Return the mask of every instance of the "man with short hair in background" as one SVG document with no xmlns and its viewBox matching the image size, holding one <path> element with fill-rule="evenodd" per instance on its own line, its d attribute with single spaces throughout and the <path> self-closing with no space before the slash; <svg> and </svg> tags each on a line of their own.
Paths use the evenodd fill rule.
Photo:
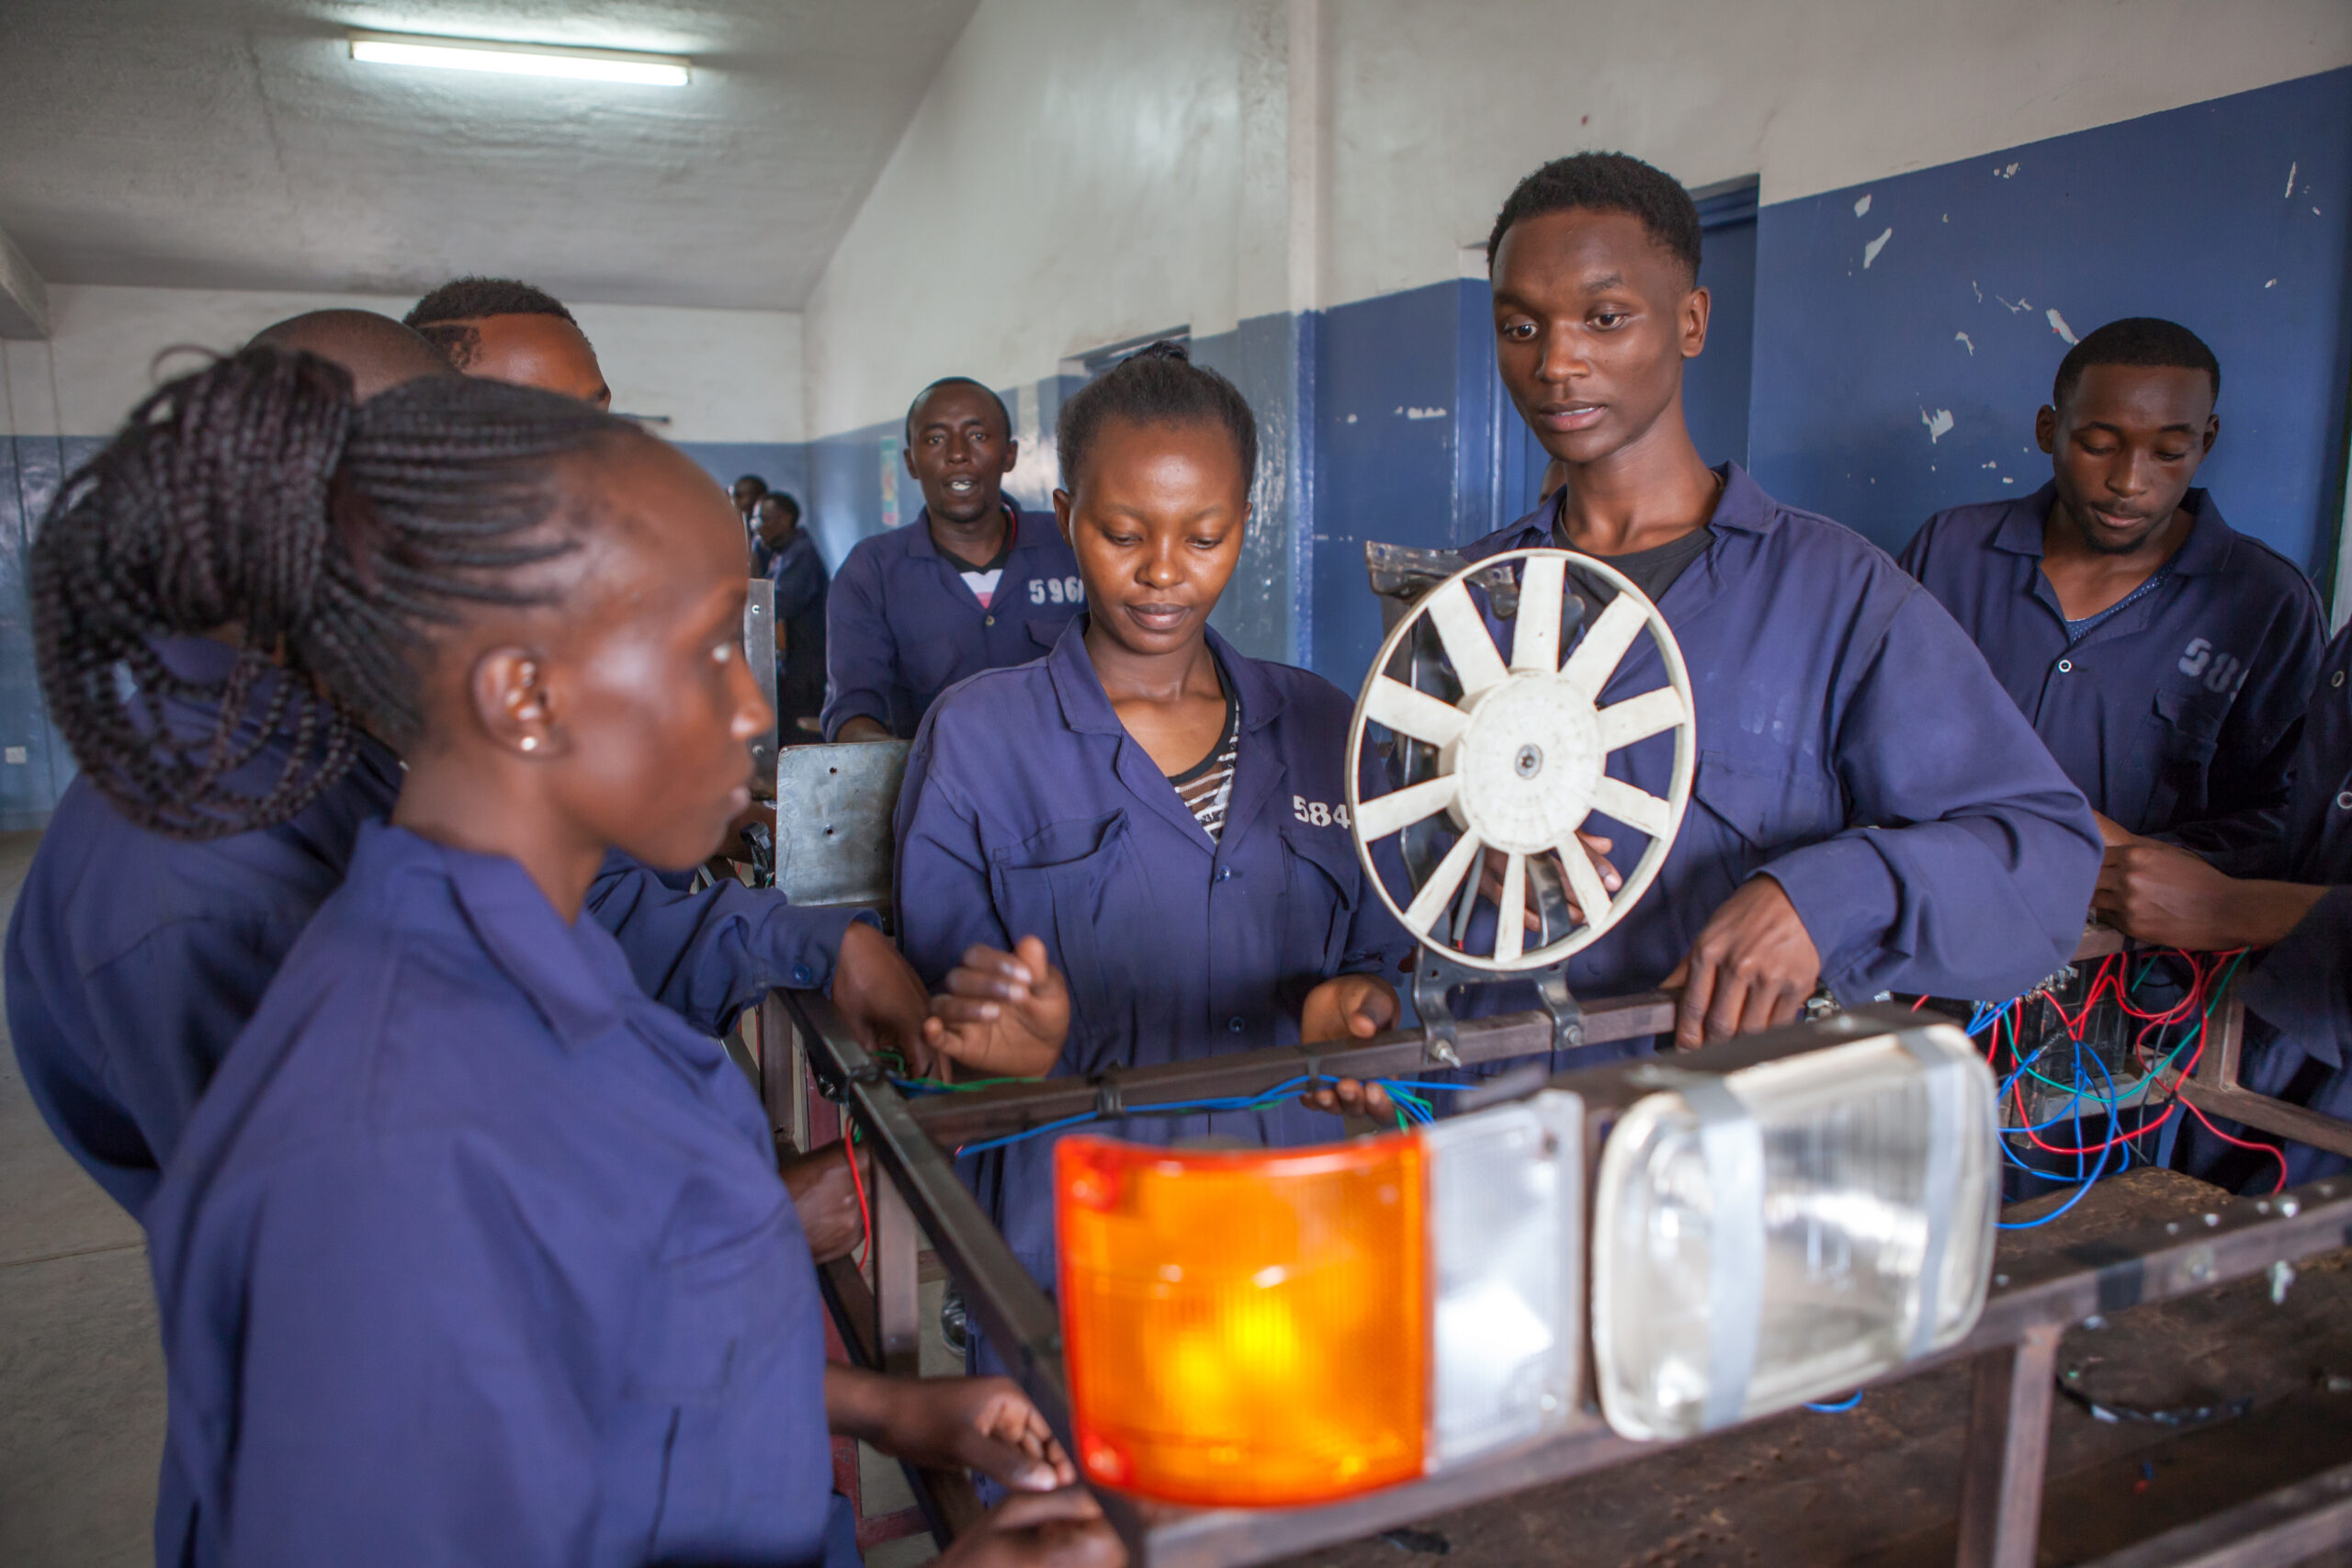
<svg viewBox="0 0 2352 1568">
<path fill-rule="evenodd" d="M 918 393 L 906 416 L 906 468 L 922 486 L 925 505 L 912 523 L 857 543 L 834 578 L 828 611 L 828 684 L 821 728 L 829 741 L 910 739 L 933 702 L 948 687 L 983 670 L 1029 662 L 1050 651 L 1067 622 L 1085 607 L 1076 558 L 1050 516 L 1025 513 L 1002 496 L 1002 483 L 1018 458 L 1007 409 L 995 392 L 974 379 L 952 376 Z"/>
</svg>

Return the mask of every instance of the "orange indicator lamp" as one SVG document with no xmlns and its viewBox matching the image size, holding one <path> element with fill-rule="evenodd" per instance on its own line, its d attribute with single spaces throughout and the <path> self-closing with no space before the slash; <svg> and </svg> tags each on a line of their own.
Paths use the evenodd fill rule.
<svg viewBox="0 0 2352 1568">
<path fill-rule="evenodd" d="M 1295 1151 L 1182 1151 L 1077 1135 L 1056 1147 L 1060 1299 L 1079 1459 L 1091 1480 L 1143 1496 L 1193 1506 L 1290 1506 L 1351 1495 L 1422 1475 L 1430 1410 L 1426 1154 L 1418 1136 L 1401 1134 Z"/>
</svg>

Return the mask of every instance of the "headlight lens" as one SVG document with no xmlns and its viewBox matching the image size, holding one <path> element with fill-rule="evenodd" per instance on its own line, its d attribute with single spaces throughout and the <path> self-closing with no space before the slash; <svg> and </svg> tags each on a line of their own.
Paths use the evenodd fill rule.
<svg viewBox="0 0 2352 1568">
<path fill-rule="evenodd" d="M 1597 1381 L 1605 1415 L 1619 1432 L 1636 1438 L 1683 1437 L 1842 1392 L 1965 1335 L 1983 1308 L 1999 1193 L 1993 1077 L 1962 1032 L 1934 1025 L 1780 1060 L 1718 1077 L 1664 1073 L 1675 1087 L 1639 1101 L 1620 1122 L 1602 1154 L 1595 1189 L 1593 1333 Z"/>
</svg>

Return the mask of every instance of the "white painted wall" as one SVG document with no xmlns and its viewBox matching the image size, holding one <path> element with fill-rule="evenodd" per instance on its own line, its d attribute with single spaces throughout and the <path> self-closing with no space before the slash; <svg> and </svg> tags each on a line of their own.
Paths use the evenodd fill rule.
<svg viewBox="0 0 2352 1568">
<path fill-rule="evenodd" d="M 1039 378 L 1069 353 L 1185 321 L 1200 333 L 1303 303 L 1339 304 L 1448 278 L 1518 178 L 1547 158 L 1584 148 L 1624 150 L 1695 186 L 1758 174 L 1768 203 L 2107 124 L 2352 63 L 2352 5 L 2326 0 L 1659 0 L 1634 10 L 1575 0 L 983 0 L 825 273 L 808 308 L 810 432 L 827 435 L 895 416 L 914 389 L 945 372 L 1006 385 Z M 1292 73 L 1292 50 L 1320 51 Z"/>
<path fill-rule="evenodd" d="M 1276 0 L 982 0 L 817 287 L 808 309 L 810 431 L 824 435 L 897 417 L 918 389 L 944 374 L 967 374 L 1001 386 L 1050 374 L 1064 355 L 1184 323 L 1202 335 L 1285 307 L 1284 13 Z"/>
<path fill-rule="evenodd" d="M 219 351 L 234 347 L 264 326 L 304 310 L 338 307 L 373 310 L 398 316 L 413 303 L 413 298 L 51 285 L 51 335 L 47 341 L 0 343 L 0 363 L 7 395 L 0 403 L 0 434 L 97 435 L 108 433 L 155 383 L 159 355 L 179 345 Z M 672 423 L 655 428 L 671 439 L 690 442 L 798 442 L 804 438 L 801 319 L 797 313 L 599 305 L 571 307 L 595 347 L 620 410 L 638 414 L 667 414 Z M 165 376 L 195 367 L 184 355 L 160 364 Z"/>
</svg>

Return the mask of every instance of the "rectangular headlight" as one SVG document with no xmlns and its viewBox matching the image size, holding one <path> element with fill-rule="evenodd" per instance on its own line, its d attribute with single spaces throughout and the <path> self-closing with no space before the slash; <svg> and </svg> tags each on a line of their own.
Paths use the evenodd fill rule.
<svg viewBox="0 0 2352 1568">
<path fill-rule="evenodd" d="M 1960 1030 L 1936 1024 L 1800 1055 L 1716 1077 L 1660 1070 L 1668 1089 L 1638 1100 L 1622 1118 L 1600 1156 L 1593 1227 L 1593 1356 L 1603 1413 L 1620 1434 L 1641 1438 L 1685 1437 L 1839 1393 L 1964 1336 L 1982 1310 L 1990 1269 L 1999 1187 L 1994 1077 Z"/>
<path fill-rule="evenodd" d="M 1299 1506 L 1375 1489 L 1566 1425 L 1575 1415 L 1580 1345 L 1582 1103 L 1575 1095 L 1549 1092 L 1425 1130 L 1289 1151 L 1187 1151 L 1073 1135 L 1056 1147 L 1060 1303 L 1078 1456 L 1090 1480 L 1150 1497 L 1201 1506 Z"/>
</svg>

